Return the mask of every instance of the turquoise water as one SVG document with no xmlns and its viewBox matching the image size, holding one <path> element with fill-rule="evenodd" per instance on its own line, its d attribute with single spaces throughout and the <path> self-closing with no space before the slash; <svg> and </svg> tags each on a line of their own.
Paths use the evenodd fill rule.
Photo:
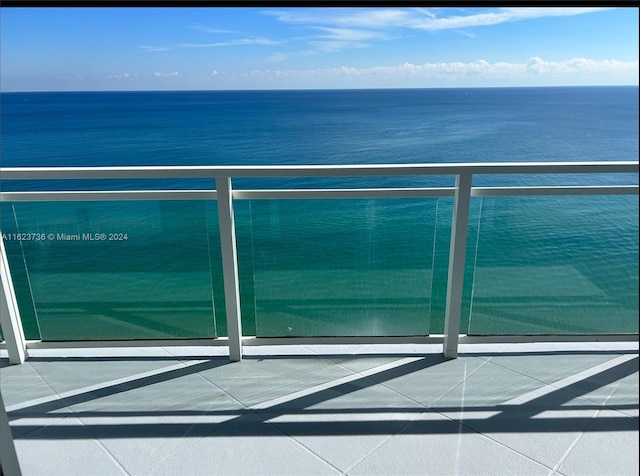
<svg viewBox="0 0 640 476">
<path fill-rule="evenodd" d="M 633 87 L 414 90 L 94 93 L 2 93 L 2 166 L 21 166 L 299 164 L 631 160 L 638 158 L 638 87 Z M 148 202 L 2 203 L 1 226 L 28 339 L 112 339 L 221 336 L 226 330 L 215 201 L 152 201 Z M 235 201 L 244 334 L 251 335 L 412 335 L 442 332 L 452 203 L 450 198 L 407 199 Z M 463 331 L 477 334 L 638 332 L 638 196 L 597 197 L 499 197 L 472 199 L 463 310 Z M 453 177 L 235 180 L 234 187 L 439 186 L 453 184 Z M 2 190 L 117 188 L 214 188 L 207 180 L 113 181 L 46 181 L 35 183 L 2 181 Z M 539 178 L 527 176 L 476 177 L 473 185 L 580 184 L 637 184 L 638 176 L 618 175 L 578 176 L 556 175 Z M 27 233 L 32 240 L 18 240 Z"/>
</svg>

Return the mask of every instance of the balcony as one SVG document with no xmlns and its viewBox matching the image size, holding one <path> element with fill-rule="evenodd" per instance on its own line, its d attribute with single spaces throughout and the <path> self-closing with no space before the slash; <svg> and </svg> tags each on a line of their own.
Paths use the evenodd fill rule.
<svg viewBox="0 0 640 476">
<path fill-rule="evenodd" d="M 2 181 L 28 181 L 24 190 L 2 191 L 2 392 L 22 474 L 638 474 L 638 241 L 637 162 L 387 165 L 355 166 L 15 168 L 0 169 Z M 417 185 L 410 187 L 236 188 L 235 183 L 254 178 L 269 180 L 280 178 L 412 177 Z M 215 189 L 165 189 L 47 190 L 46 183 L 133 180 L 215 180 Z M 580 177 L 580 185 L 478 186 L 473 178 L 519 176 L 554 177 Z M 450 176 L 455 185 L 423 186 L 430 176 Z M 618 175 L 630 183 L 601 184 L 594 174 Z"/>
</svg>

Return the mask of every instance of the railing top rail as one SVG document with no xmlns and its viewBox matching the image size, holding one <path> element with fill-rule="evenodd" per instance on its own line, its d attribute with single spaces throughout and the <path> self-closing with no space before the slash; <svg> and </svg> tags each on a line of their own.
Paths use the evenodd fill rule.
<svg viewBox="0 0 640 476">
<path fill-rule="evenodd" d="M 639 173 L 639 161 L 598 161 L 596 162 L 515 162 L 481 163 L 377 164 L 343 165 L 304 165 L 220 166 L 120 166 L 98 167 L 8 167 L 0 168 L 0 180 L 64 179 L 114 179 L 159 178 L 270 177 L 336 177 L 434 175 L 481 174 L 544 174 L 591 173 Z"/>
</svg>

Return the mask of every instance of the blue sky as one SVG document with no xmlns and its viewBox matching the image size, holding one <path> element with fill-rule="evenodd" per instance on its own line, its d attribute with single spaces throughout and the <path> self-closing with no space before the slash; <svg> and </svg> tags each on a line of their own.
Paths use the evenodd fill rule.
<svg viewBox="0 0 640 476">
<path fill-rule="evenodd" d="M 37 8 L 3 7 L 0 14 L 0 90 L 5 91 L 268 89 L 464 87 L 580 85 L 638 85 L 638 8 L 572 8 L 548 7 L 482 8 L 421 8 L 399 7 L 369 8 L 280 8 L 271 6 L 262 8 L 187 7 Z"/>
</svg>

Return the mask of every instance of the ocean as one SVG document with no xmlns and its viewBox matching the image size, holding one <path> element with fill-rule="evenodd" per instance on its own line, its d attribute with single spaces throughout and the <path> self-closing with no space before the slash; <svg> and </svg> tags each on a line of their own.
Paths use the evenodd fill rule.
<svg viewBox="0 0 640 476">
<path fill-rule="evenodd" d="M 638 87 L 578 87 L 358 90 L 1 93 L 1 166 L 220 165 L 516 162 L 638 160 Z M 49 340 L 214 337 L 227 335 L 215 201 L 172 201 L 1 203 L 1 227 L 27 338 Z M 419 335 L 443 333 L 452 198 L 388 199 L 236 200 L 235 205 L 243 330 L 245 335 L 271 336 L 376 335 Z M 473 198 L 471 205 L 461 332 L 472 334 L 638 333 L 638 195 L 610 196 Z M 454 185 L 453 176 L 320 179 L 235 179 L 234 188 L 432 187 Z M 212 189 L 216 184 L 204 179 L 179 180 L 0 181 L 1 190 Z M 638 184 L 636 174 L 560 175 L 540 176 L 475 176 L 474 186 Z"/>
</svg>

